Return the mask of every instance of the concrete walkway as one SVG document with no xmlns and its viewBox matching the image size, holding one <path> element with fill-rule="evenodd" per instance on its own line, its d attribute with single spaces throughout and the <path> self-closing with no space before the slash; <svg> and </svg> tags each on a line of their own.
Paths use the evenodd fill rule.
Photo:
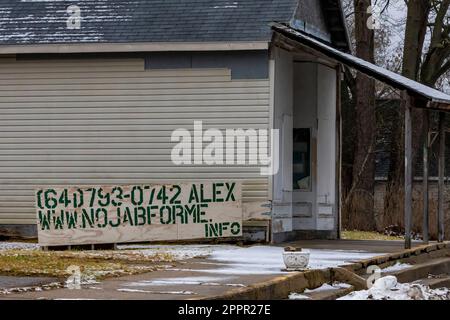
<svg viewBox="0 0 450 320">
<path fill-rule="evenodd" d="M 244 287 L 252 284 L 269 280 L 278 275 L 271 274 L 248 275 L 250 274 L 225 275 L 212 269 L 218 265 L 212 261 L 204 258 L 200 259 L 191 259 L 177 264 L 172 268 L 138 275 L 107 279 L 95 284 L 83 285 L 81 289 L 71 289 L 64 288 L 38 292 L 31 292 L 1 296 L 0 299 L 113 299 L 124 300 L 128 299 L 137 300 L 143 299 L 147 300 L 160 299 L 176 300 L 183 299 L 193 299 L 218 295 L 234 288 Z"/>
<path fill-rule="evenodd" d="M 81 289 L 71 289 L 64 288 L 45 291 L 11 294 L 0 296 L 0 299 L 141 299 L 149 300 L 156 299 L 178 300 L 183 299 L 196 299 L 219 295 L 231 290 L 270 280 L 285 274 L 280 270 L 283 266 L 281 246 L 271 246 L 242 248 L 233 247 L 231 251 L 224 251 L 207 258 L 196 258 L 178 262 L 172 267 L 162 270 L 138 275 L 107 279 L 95 284 L 83 285 Z M 403 247 L 403 241 L 300 241 L 288 244 L 312 250 L 312 265 L 326 266 L 336 266 L 344 261 L 351 262 L 384 254 L 402 251 Z"/>
</svg>

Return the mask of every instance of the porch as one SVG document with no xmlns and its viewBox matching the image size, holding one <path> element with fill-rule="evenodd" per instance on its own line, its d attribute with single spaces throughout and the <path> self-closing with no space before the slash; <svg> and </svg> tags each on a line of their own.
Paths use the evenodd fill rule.
<svg viewBox="0 0 450 320">
<path fill-rule="evenodd" d="M 423 161 L 424 165 L 423 176 L 423 196 L 424 200 L 423 219 L 423 243 L 429 243 L 429 177 L 428 171 L 429 163 L 429 150 L 434 142 L 439 143 L 438 169 L 439 167 L 438 182 L 438 241 L 443 243 L 445 218 L 444 205 L 445 135 L 448 130 L 445 126 L 446 113 L 450 112 L 450 97 L 444 93 L 382 68 L 344 52 L 338 50 L 308 35 L 302 33 L 284 24 L 274 23 L 272 28 L 275 32 L 273 44 L 293 54 L 313 55 L 315 64 L 329 64 L 330 60 L 347 66 L 393 87 L 401 92 L 405 116 L 405 186 L 404 213 L 405 235 L 404 247 L 408 249 L 412 247 L 411 231 L 412 219 L 412 186 L 413 182 L 412 153 L 412 137 L 413 123 L 411 114 L 413 108 L 419 108 L 423 110 L 424 124 L 424 130 Z M 339 235 L 340 227 L 340 195 L 339 191 L 340 181 L 339 173 L 340 167 L 340 136 L 339 113 L 339 96 L 336 101 L 336 152 L 335 160 L 336 164 L 335 187 L 336 197 L 335 201 L 336 215 L 336 231 Z M 429 125 L 430 121 L 430 115 L 431 111 L 439 112 L 439 127 L 437 132 L 432 132 Z M 324 95 L 329 95 L 330 91 L 324 91 Z M 315 210 L 316 214 L 320 215 L 320 211 Z M 339 76 L 339 65 L 337 71 Z"/>
</svg>

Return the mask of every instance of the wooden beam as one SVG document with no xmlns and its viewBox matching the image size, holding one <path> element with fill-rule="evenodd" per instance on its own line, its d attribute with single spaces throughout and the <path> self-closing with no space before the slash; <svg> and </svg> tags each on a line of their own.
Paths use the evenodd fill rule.
<svg viewBox="0 0 450 320">
<path fill-rule="evenodd" d="M 422 229 L 423 237 L 423 242 L 428 245 L 429 242 L 429 180 L 429 146 L 429 111 L 425 109 L 423 112 L 423 165 L 423 231 Z"/>
<path fill-rule="evenodd" d="M 341 239 L 341 231 L 342 221 L 341 217 L 342 209 L 342 191 L 341 187 L 342 175 L 342 135 L 341 100 L 341 84 L 342 68 L 340 64 L 336 68 L 336 133 L 336 177 L 335 188 L 336 210 L 336 217 L 337 239 Z"/>
<path fill-rule="evenodd" d="M 408 92 L 404 91 L 403 94 L 403 99 L 405 106 L 405 189 L 404 210 L 405 218 L 404 216 L 405 230 L 405 248 L 410 250 L 411 246 L 411 234 L 412 212 L 412 154 L 412 99 Z"/>
<path fill-rule="evenodd" d="M 444 239 L 444 186 L 445 164 L 445 113 L 440 111 L 439 116 L 439 148 L 438 171 L 438 177 L 439 175 L 438 185 L 438 241 L 443 243 Z"/>
<path fill-rule="evenodd" d="M 450 111 L 450 104 L 434 102 L 430 102 L 428 108 L 436 110 L 445 111 Z"/>
</svg>

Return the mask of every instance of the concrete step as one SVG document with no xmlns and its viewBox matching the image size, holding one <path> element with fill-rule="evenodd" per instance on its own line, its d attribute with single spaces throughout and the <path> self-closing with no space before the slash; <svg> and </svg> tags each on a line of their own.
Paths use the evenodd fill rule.
<svg viewBox="0 0 450 320">
<path fill-rule="evenodd" d="M 347 295 L 355 290 L 353 286 L 352 287 L 339 289 L 329 290 L 325 290 L 314 292 L 306 293 L 302 294 L 308 297 L 312 300 L 335 300 L 342 297 Z"/>
<path fill-rule="evenodd" d="M 442 288 L 447 287 L 445 288 L 450 288 L 450 276 L 448 275 L 441 275 L 436 277 L 423 279 L 418 280 L 417 283 L 419 283 L 428 286 L 433 289 Z"/>
<path fill-rule="evenodd" d="M 450 274 L 450 258 L 446 257 L 444 258 L 434 259 L 429 261 L 413 265 L 409 268 L 394 272 L 390 273 L 382 274 L 387 276 L 387 274 L 396 276 L 399 282 L 404 283 L 408 283 L 416 281 L 422 279 L 428 279 L 429 275 L 437 275 Z"/>
</svg>

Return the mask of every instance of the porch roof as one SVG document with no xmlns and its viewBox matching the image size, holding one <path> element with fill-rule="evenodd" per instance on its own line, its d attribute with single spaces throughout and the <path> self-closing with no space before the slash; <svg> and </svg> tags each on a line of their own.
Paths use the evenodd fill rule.
<svg viewBox="0 0 450 320">
<path fill-rule="evenodd" d="M 284 24 L 278 23 L 272 23 L 272 30 L 302 45 L 310 48 L 351 68 L 353 68 L 369 76 L 400 90 L 405 90 L 412 96 L 424 99 L 430 102 L 429 108 L 444 111 L 450 111 L 450 96 L 440 91 L 427 86 L 364 60 L 334 48 L 314 38 L 292 28 Z M 416 107 L 424 107 L 428 104 L 417 104 Z"/>
</svg>

